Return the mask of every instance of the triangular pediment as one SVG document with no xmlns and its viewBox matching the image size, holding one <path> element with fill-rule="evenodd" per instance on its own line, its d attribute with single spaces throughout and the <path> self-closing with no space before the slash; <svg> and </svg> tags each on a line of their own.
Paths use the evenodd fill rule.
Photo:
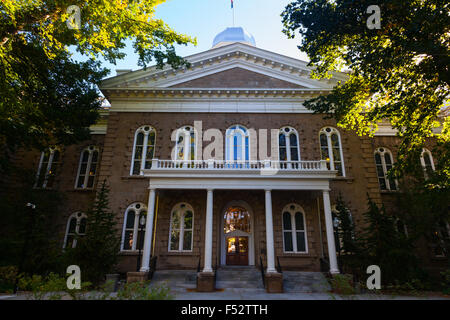
<svg viewBox="0 0 450 320">
<path fill-rule="evenodd" d="M 171 86 L 175 88 L 305 88 L 305 86 L 301 86 L 297 84 L 259 73 L 238 67 L 233 68 L 215 73 L 184 82 Z"/>
<path fill-rule="evenodd" d="M 173 88 L 211 88 L 219 89 L 224 88 L 245 89 L 331 89 L 338 81 L 346 79 L 346 75 L 337 72 L 332 80 L 321 80 L 311 79 L 309 75 L 312 70 L 306 62 L 254 47 L 239 43 L 235 43 L 230 45 L 209 50 L 186 58 L 191 64 L 191 68 L 173 69 L 166 65 L 162 70 L 155 67 L 126 73 L 104 80 L 101 86 L 101 90 L 127 89 L 138 90 Z"/>
</svg>

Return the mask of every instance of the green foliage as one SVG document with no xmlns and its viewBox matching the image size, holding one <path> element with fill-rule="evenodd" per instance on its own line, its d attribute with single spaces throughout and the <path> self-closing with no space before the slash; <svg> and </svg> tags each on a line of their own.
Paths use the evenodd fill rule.
<svg viewBox="0 0 450 320">
<path fill-rule="evenodd" d="M 310 65 L 315 68 L 313 76 L 317 78 L 331 77 L 333 70 L 342 70 L 346 67 L 351 70 L 345 83 L 339 83 L 330 94 L 312 99 L 305 102 L 306 107 L 318 113 L 326 113 L 337 120 L 339 126 L 354 130 L 359 134 L 373 134 L 379 123 L 387 119 L 398 131 L 402 141 L 399 147 L 398 160 L 395 169 L 399 174 L 409 172 L 409 167 L 420 153 L 426 138 L 434 135 L 433 129 L 442 125 L 443 129 L 438 138 L 444 143 L 450 143 L 450 117 L 444 115 L 440 120 L 438 117 L 448 97 L 450 77 L 449 67 L 450 57 L 449 35 L 450 21 L 450 6 L 448 1 L 436 0 L 419 1 L 415 0 L 383 0 L 374 2 L 370 0 L 297 0 L 290 3 L 282 14 L 285 33 L 292 39 L 298 31 L 300 42 L 299 49 L 307 53 L 310 59 Z M 368 19 L 367 8 L 375 3 L 381 9 L 381 29 L 370 29 L 365 25 Z M 443 173 L 450 177 L 448 166 Z"/>
<path fill-rule="evenodd" d="M 403 236 L 396 230 L 395 217 L 386 213 L 384 206 L 380 207 L 369 198 L 368 203 L 368 211 L 364 214 L 366 225 L 362 235 L 364 243 L 364 260 L 370 265 L 378 265 L 382 273 L 382 283 L 387 284 L 397 281 L 403 283 L 417 276 L 417 260 L 411 240 Z"/>
<path fill-rule="evenodd" d="M 60 208 L 65 204 L 65 198 L 60 192 L 53 190 L 41 190 L 32 188 L 34 181 L 35 172 L 21 169 L 17 171 L 15 177 L 19 187 L 11 187 L 1 200 L 0 205 L 1 212 L 0 219 L 0 266 L 19 265 L 23 255 L 24 259 L 21 273 L 46 275 L 50 269 L 61 273 L 61 246 L 58 232 L 62 228 L 57 222 L 60 215 Z M 35 205 L 35 209 L 26 206 L 27 202 Z"/>
<path fill-rule="evenodd" d="M 449 295 L 450 295 L 450 269 L 445 270 L 447 271 L 441 272 L 441 277 L 442 275 L 443 280 L 441 284 L 443 289 L 443 293 Z"/>
<path fill-rule="evenodd" d="M 5 292 L 9 293 L 13 291 L 15 282 L 17 276 L 18 270 L 16 266 L 3 266 L 5 267 L 0 267 L 0 293 Z"/>
<path fill-rule="evenodd" d="M 352 276 L 353 275 L 343 274 L 337 274 L 332 276 L 330 280 L 331 285 L 333 293 L 348 295 L 355 294 L 355 290 L 353 285 Z"/>
<path fill-rule="evenodd" d="M 123 289 L 119 290 L 117 294 L 117 299 L 122 300 L 170 300 L 174 298 L 172 294 L 170 294 L 170 289 L 164 285 L 153 287 L 149 288 L 150 281 L 146 281 L 144 282 L 137 282 L 126 284 Z"/>
<path fill-rule="evenodd" d="M 102 100 L 97 88 L 98 84 L 107 73 L 95 59 L 101 56 L 112 63 L 125 57 L 124 50 L 126 41 L 131 41 L 136 52 L 139 56 L 139 65 L 146 67 L 153 59 L 160 68 L 165 62 L 175 67 L 189 64 L 183 59 L 177 56 L 174 48 L 175 44 L 197 43 L 195 39 L 176 33 L 160 19 L 155 18 L 155 8 L 165 0 L 132 1 L 128 0 L 115 1 L 105 0 L 94 1 L 70 0 L 2 0 L 0 4 L 0 145 L 0 172 L 8 170 L 10 163 L 9 156 L 19 148 L 37 148 L 42 149 L 52 144 L 72 144 L 86 139 L 89 135 L 89 126 L 95 123 Z M 66 10 L 73 5 L 78 6 L 80 10 L 81 26 L 77 29 L 70 29 L 66 23 L 70 17 Z M 88 57 L 87 62 L 75 63 L 68 52 L 69 47 Z"/>
<path fill-rule="evenodd" d="M 96 285 L 103 281 L 105 275 L 114 271 L 114 268 L 118 261 L 118 255 L 120 248 L 120 239 L 117 227 L 117 223 L 115 214 L 109 210 L 109 189 L 106 185 L 106 181 L 103 181 L 99 190 L 98 190 L 96 199 L 92 207 L 87 213 L 87 223 L 85 236 L 77 238 L 77 244 L 76 248 L 66 250 L 68 264 L 74 264 L 80 266 L 82 277 Z"/>
</svg>

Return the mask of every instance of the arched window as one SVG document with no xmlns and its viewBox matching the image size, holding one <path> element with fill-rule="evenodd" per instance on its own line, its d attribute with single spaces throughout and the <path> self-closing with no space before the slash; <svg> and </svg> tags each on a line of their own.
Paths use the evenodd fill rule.
<svg viewBox="0 0 450 320">
<path fill-rule="evenodd" d="M 381 190 L 397 190 L 397 181 L 393 178 L 388 176 L 388 172 L 392 169 L 393 165 L 392 153 L 386 148 L 381 147 L 377 149 L 374 154 L 378 179 Z"/>
<path fill-rule="evenodd" d="M 300 161 L 299 141 L 297 132 L 294 128 L 290 127 L 284 127 L 280 129 L 279 136 L 279 161 Z"/>
<path fill-rule="evenodd" d="M 145 226 L 140 225 L 140 218 L 147 215 L 147 207 L 142 203 L 133 203 L 126 209 L 125 213 L 123 230 L 121 248 L 122 251 L 131 250 L 136 250 L 143 248 L 143 243 L 145 235 Z"/>
<path fill-rule="evenodd" d="M 80 212 L 76 212 L 70 216 L 67 223 L 66 232 L 63 248 L 75 248 L 77 243 L 77 237 L 84 236 L 86 232 L 87 218 L 85 214 Z"/>
<path fill-rule="evenodd" d="M 435 169 L 433 158 L 431 152 L 427 149 L 424 148 L 421 155 L 420 159 L 425 175 L 426 179 L 428 176 L 428 174 L 432 173 Z"/>
<path fill-rule="evenodd" d="M 169 236 L 169 244 L 168 251 L 192 251 L 193 241 L 193 234 L 194 212 L 192 208 L 189 204 L 185 203 L 180 203 L 173 207 L 171 215 L 170 227 Z"/>
<path fill-rule="evenodd" d="M 98 159 L 99 155 L 99 151 L 98 147 L 94 146 L 90 146 L 85 148 L 81 153 L 79 166 L 75 186 L 75 188 L 80 189 L 90 189 L 94 187 L 94 182 L 97 170 Z"/>
<path fill-rule="evenodd" d="M 190 161 L 196 159 L 196 134 L 195 130 L 193 126 L 185 126 L 177 130 L 176 139 L 175 160 L 182 161 Z"/>
<path fill-rule="evenodd" d="M 307 253 L 307 238 L 306 231 L 305 216 L 304 211 L 302 207 L 296 204 L 289 204 L 284 208 L 282 212 L 283 240 L 284 248 L 284 252 L 290 252 Z"/>
<path fill-rule="evenodd" d="M 60 163 L 60 152 L 59 148 L 55 147 L 51 147 L 41 153 L 38 169 L 36 177 L 35 187 L 40 188 L 52 188 L 54 184 L 54 180 Z"/>
<path fill-rule="evenodd" d="M 130 171 L 130 175 L 140 175 L 142 170 L 151 168 L 152 160 L 153 159 L 155 150 L 156 132 L 154 128 L 150 126 L 143 126 L 136 130 L 133 148 L 132 162 Z"/>
<path fill-rule="evenodd" d="M 226 161 L 231 162 L 246 162 L 250 160 L 249 143 L 250 145 L 249 132 L 244 126 L 239 125 L 235 125 L 226 130 Z"/>
<path fill-rule="evenodd" d="M 330 127 L 325 127 L 320 130 L 319 137 L 321 153 L 321 159 L 327 161 L 328 168 L 331 170 L 337 170 L 339 176 L 345 176 L 345 171 L 343 159 L 343 155 L 341 143 L 340 135 L 337 129 Z"/>
</svg>

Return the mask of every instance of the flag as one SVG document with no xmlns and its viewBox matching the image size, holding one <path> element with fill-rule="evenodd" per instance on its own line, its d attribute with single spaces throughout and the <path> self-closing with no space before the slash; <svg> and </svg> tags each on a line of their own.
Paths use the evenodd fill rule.
<svg viewBox="0 0 450 320">
<path fill-rule="evenodd" d="M 231 0 L 231 8 L 234 8 L 234 5 L 233 0 Z"/>
</svg>

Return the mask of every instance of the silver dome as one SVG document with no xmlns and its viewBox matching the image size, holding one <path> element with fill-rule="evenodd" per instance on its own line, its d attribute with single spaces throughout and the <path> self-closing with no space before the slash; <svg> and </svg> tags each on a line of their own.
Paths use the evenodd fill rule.
<svg viewBox="0 0 450 320">
<path fill-rule="evenodd" d="M 217 35 L 214 39 L 213 44 L 213 48 L 218 47 L 232 43 L 237 42 L 244 43 L 249 45 L 256 46 L 255 38 L 241 27 L 229 27 Z"/>
</svg>

